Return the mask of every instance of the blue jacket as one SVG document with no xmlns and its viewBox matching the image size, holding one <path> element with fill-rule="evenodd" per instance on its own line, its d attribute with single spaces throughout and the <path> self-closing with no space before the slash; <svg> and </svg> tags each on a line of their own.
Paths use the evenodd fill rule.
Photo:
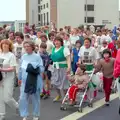
<svg viewBox="0 0 120 120">
<path fill-rule="evenodd" d="M 27 67 L 26 72 L 28 72 L 28 73 L 25 86 L 25 91 L 23 92 L 27 93 L 32 94 L 36 93 L 37 85 L 37 77 L 39 73 L 40 75 L 39 67 L 38 66 L 34 67 L 33 66 L 33 65 L 29 63 Z"/>
</svg>

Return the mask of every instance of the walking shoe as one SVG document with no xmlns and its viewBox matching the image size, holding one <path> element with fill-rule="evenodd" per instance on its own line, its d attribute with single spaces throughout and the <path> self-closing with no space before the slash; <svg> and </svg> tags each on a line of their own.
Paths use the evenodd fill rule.
<svg viewBox="0 0 120 120">
<path fill-rule="evenodd" d="M 50 95 L 46 94 L 43 96 L 43 99 L 45 99 L 49 98 Z"/>
<path fill-rule="evenodd" d="M 106 101 L 106 106 L 109 106 L 110 105 L 109 100 L 107 103 Z"/>
<path fill-rule="evenodd" d="M 59 96 L 55 96 L 57 97 L 52 101 L 54 102 L 58 102 L 61 98 L 62 97 L 58 95 Z"/>
<path fill-rule="evenodd" d="M 43 98 L 45 94 L 43 92 L 42 94 L 41 92 L 40 97 Z"/>
<path fill-rule="evenodd" d="M 39 117 L 33 117 L 33 120 L 39 120 Z"/>
</svg>

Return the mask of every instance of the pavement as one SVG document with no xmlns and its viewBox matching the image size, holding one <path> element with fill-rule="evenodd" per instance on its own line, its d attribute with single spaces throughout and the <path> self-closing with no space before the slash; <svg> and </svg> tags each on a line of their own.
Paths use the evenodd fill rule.
<svg viewBox="0 0 120 120">
<path fill-rule="evenodd" d="M 111 104 L 109 107 L 104 106 L 104 99 L 101 99 L 104 97 L 103 93 L 99 93 L 99 95 L 95 101 L 94 106 L 93 108 L 88 108 L 86 105 L 84 109 L 83 108 L 83 113 L 79 113 L 75 111 L 77 111 L 77 108 L 71 108 L 71 107 L 66 111 L 62 111 L 60 110 L 61 102 L 55 103 L 54 104 L 52 100 L 54 99 L 54 98 L 56 94 L 54 90 L 53 90 L 50 98 L 46 100 L 41 100 L 41 115 L 40 120 L 96 120 L 97 117 L 97 120 L 119 120 L 120 118 L 119 114 L 118 116 L 118 112 L 119 100 L 117 98 L 117 94 L 111 96 L 112 99 Z M 13 110 L 7 106 L 6 111 L 6 120 L 22 120 L 22 118 L 21 118 L 15 114 Z M 17 101 L 19 97 L 19 88 L 17 88 L 16 87 L 14 96 Z M 32 113 L 32 106 L 30 103 L 30 113 Z M 32 116 L 30 116 L 29 120 L 32 120 Z"/>
</svg>

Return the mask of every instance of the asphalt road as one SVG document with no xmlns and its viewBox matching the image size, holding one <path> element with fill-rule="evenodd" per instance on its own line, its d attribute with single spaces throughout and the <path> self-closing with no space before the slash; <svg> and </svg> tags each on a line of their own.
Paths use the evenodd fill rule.
<svg viewBox="0 0 120 120">
<path fill-rule="evenodd" d="M 51 98 L 50 98 L 46 100 L 41 100 L 41 115 L 40 120 L 59 120 L 70 114 L 71 114 L 77 111 L 77 109 L 75 108 L 70 108 L 66 111 L 62 111 L 60 110 L 61 102 L 55 103 L 54 104 L 52 100 L 53 100 L 55 96 L 55 92 L 53 89 L 52 93 Z M 79 119 L 80 120 L 96 120 L 97 117 L 97 120 L 119 120 L 118 109 L 119 102 L 117 98 L 116 100 L 115 100 L 111 102 L 111 106 L 109 107 L 104 107 L 104 106 L 96 110 L 91 113 L 90 113 Z M 22 118 L 21 118 L 15 114 L 13 110 L 11 108 L 7 107 L 6 120 L 22 120 Z M 17 101 L 18 99 L 19 95 L 19 91 L 18 87 L 15 91 L 15 95 L 14 96 Z M 99 93 L 99 95 L 96 101 L 104 97 L 103 93 Z M 30 104 L 30 113 L 32 112 L 32 108 Z M 29 120 L 32 120 L 32 116 L 30 116 Z"/>
</svg>

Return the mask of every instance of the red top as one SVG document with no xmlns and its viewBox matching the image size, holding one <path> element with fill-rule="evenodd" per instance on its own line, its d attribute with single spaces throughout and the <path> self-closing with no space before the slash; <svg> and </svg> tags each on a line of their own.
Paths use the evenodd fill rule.
<svg viewBox="0 0 120 120">
<path fill-rule="evenodd" d="M 115 78 L 118 78 L 120 75 L 120 51 L 119 49 L 115 60 L 114 66 L 114 70 L 113 74 Z"/>
<path fill-rule="evenodd" d="M 111 51 L 113 59 L 114 58 L 116 58 L 117 54 L 117 50 L 115 45 L 114 42 L 112 42 L 108 44 L 108 49 Z"/>
</svg>

